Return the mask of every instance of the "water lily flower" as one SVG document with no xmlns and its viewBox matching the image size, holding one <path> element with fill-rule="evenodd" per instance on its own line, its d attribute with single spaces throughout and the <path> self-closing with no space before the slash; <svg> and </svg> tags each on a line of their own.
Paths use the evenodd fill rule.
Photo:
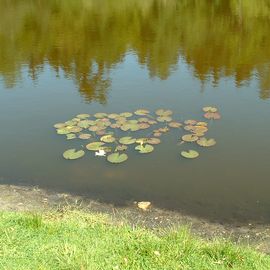
<svg viewBox="0 0 270 270">
<path fill-rule="evenodd" d="M 101 149 L 100 148 L 98 152 L 95 152 L 95 156 L 106 156 L 106 154 L 105 150 Z"/>
</svg>

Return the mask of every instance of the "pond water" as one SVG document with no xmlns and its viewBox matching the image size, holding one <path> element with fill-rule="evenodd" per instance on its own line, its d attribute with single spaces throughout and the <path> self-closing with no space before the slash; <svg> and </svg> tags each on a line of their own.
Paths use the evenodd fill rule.
<svg viewBox="0 0 270 270">
<path fill-rule="evenodd" d="M 44 0 L 37 1 L 26 0 L 22 1 L 0 1 L 0 177 L 4 183 L 36 185 L 64 192 L 71 192 L 118 205 L 125 205 L 133 201 L 149 200 L 156 206 L 219 221 L 247 221 L 270 222 L 270 217 L 270 145 L 269 141 L 270 131 L 270 6 L 267 0 L 258 1 L 222 0 L 218 1 L 130 0 L 87 0 Z M 88 151 L 83 158 L 71 161 L 62 157 L 63 152 L 69 148 L 81 148 L 82 142 L 78 140 L 66 140 L 64 135 L 57 135 L 53 127 L 54 123 L 66 121 L 81 113 L 93 114 L 97 112 L 118 113 L 144 108 L 153 111 L 160 108 L 173 110 L 175 119 L 182 122 L 187 119 L 203 120 L 202 108 L 209 104 L 218 107 L 222 117 L 219 121 L 210 121 L 207 136 L 218 141 L 215 146 L 207 149 L 187 143 L 176 145 L 185 131 L 176 129 L 161 136 L 162 144 L 156 145 L 153 154 L 141 155 L 132 150 L 128 151 L 129 159 L 125 163 L 114 165 Z M 197 150 L 201 155 L 196 159 L 190 160 L 181 157 L 180 152 L 187 149 Z"/>
</svg>

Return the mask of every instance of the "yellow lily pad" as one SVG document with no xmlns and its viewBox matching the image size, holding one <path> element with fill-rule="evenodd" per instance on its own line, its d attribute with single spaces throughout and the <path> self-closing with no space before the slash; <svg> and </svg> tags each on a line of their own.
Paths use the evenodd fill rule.
<svg viewBox="0 0 270 270">
<path fill-rule="evenodd" d="M 134 148 L 140 152 L 138 153 L 140 153 L 144 154 L 152 152 L 154 149 L 154 147 L 152 145 L 148 144 L 144 145 L 139 145 Z"/>
<path fill-rule="evenodd" d="M 182 156 L 189 159 L 193 159 L 198 157 L 199 155 L 199 154 L 197 151 L 193 150 L 189 150 L 187 151 L 182 151 L 181 154 Z"/>
<path fill-rule="evenodd" d="M 194 142 L 198 140 L 199 139 L 196 135 L 192 134 L 187 134 L 182 136 L 182 140 L 186 142 Z"/>
<path fill-rule="evenodd" d="M 102 149 L 102 147 L 106 144 L 103 142 L 93 142 L 88 144 L 87 143 L 86 147 L 88 150 L 93 151 L 97 151 L 101 149 Z"/>
<path fill-rule="evenodd" d="M 201 137 L 198 141 L 197 139 L 197 144 L 204 147 L 210 147 L 215 145 L 216 143 L 217 142 L 213 139 L 206 139 L 204 136 L 202 139 Z"/>
</svg>

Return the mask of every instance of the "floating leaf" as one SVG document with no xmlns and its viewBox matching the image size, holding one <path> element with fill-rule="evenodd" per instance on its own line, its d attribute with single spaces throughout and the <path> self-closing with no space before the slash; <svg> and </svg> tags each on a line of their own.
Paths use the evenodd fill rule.
<svg viewBox="0 0 270 270">
<path fill-rule="evenodd" d="M 187 134 L 182 136 L 182 140 L 186 142 L 193 142 L 198 140 L 198 137 L 196 135 L 192 134 Z"/>
<path fill-rule="evenodd" d="M 157 121 L 153 120 L 149 120 L 148 123 L 148 124 L 152 125 L 157 124 Z"/>
<path fill-rule="evenodd" d="M 172 115 L 172 111 L 170 110 L 159 109 L 158 111 L 157 109 L 156 113 L 155 111 L 156 115 L 161 116 L 168 116 Z"/>
<path fill-rule="evenodd" d="M 198 145 L 205 147 L 210 147 L 215 145 L 216 143 L 217 142 L 213 139 L 207 139 L 203 137 L 204 138 L 201 138 L 197 141 Z"/>
<path fill-rule="evenodd" d="M 193 126 L 192 125 L 188 125 L 183 128 L 188 131 L 189 131 L 193 130 Z"/>
<path fill-rule="evenodd" d="M 71 131 L 69 129 L 65 128 L 59 128 L 61 129 L 57 129 L 57 134 L 63 135 L 71 133 Z"/>
<path fill-rule="evenodd" d="M 153 136 L 158 137 L 159 137 L 163 134 L 160 132 L 155 132 L 154 131 Z"/>
<path fill-rule="evenodd" d="M 117 119 L 115 118 L 119 117 L 119 115 L 114 113 L 111 114 L 110 115 L 109 113 L 108 118 L 113 119 Z"/>
<path fill-rule="evenodd" d="M 149 119 L 145 117 L 141 117 L 143 118 L 139 118 L 138 121 L 140 123 L 148 123 L 149 121 Z"/>
<path fill-rule="evenodd" d="M 89 131 L 91 131 L 96 132 L 96 131 L 104 129 L 102 128 L 104 127 L 100 127 L 95 125 L 90 127 L 89 126 Z"/>
<path fill-rule="evenodd" d="M 90 126 L 89 121 L 90 120 L 82 120 L 84 121 L 80 121 L 78 124 L 78 126 L 85 129 L 89 127 Z"/>
<path fill-rule="evenodd" d="M 74 133 L 78 133 L 82 131 L 82 128 L 77 126 L 72 126 L 74 127 L 69 127 L 71 128 L 67 127 L 70 131 L 70 132 Z"/>
<path fill-rule="evenodd" d="M 155 144 L 160 144 L 161 142 L 161 140 L 157 138 L 149 138 L 147 141 L 148 144 L 157 145 Z"/>
<path fill-rule="evenodd" d="M 97 150 L 102 149 L 102 147 L 104 144 L 104 142 L 93 142 L 88 144 L 87 143 L 86 147 L 88 150 L 93 151 L 99 151 Z"/>
<path fill-rule="evenodd" d="M 219 110 L 215 107 L 211 107 L 209 105 L 208 107 L 204 107 L 203 110 L 204 112 L 208 112 L 213 113 L 217 112 Z"/>
<path fill-rule="evenodd" d="M 122 127 L 121 126 L 121 125 L 114 123 L 115 124 L 111 124 L 110 127 L 114 129 Z"/>
<path fill-rule="evenodd" d="M 122 145 L 123 144 L 127 145 L 132 144 L 136 142 L 136 138 L 134 138 L 127 136 L 128 137 L 123 137 L 119 139 L 119 141 Z"/>
<path fill-rule="evenodd" d="M 159 116 L 161 117 L 157 117 L 157 121 L 162 122 L 168 122 L 172 121 L 172 118 L 169 116 Z"/>
<path fill-rule="evenodd" d="M 65 128 L 66 124 L 64 123 L 58 123 L 53 126 L 58 129 Z"/>
<path fill-rule="evenodd" d="M 182 124 L 178 122 L 170 122 L 168 125 L 169 127 L 174 128 L 178 128 L 182 126 Z"/>
<path fill-rule="evenodd" d="M 148 140 L 148 138 L 138 138 L 137 140 L 136 138 L 136 143 L 143 144 L 147 142 Z"/>
<path fill-rule="evenodd" d="M 169 130 L 169 128 L 167 127 L 163 127 L 165 128 L 159 128 L 158 131 L 164 133 L 168 132 Z"/>
<path fill-rule="evenodd" d="M 122 112 L 124 113 L 120 113 L 120 116 L 127 118 L 132 116 L 133 114 L 129 112 Z"/>
<path fill-rule="evenodd" d="M 118 145 L 115 149 L 115 151 L 124 151 L 128 149 L 129 148 L 125 145 Z"/>
<path fill-rule="evenodd" d="M 100 140 L 107 143 L 111 143 L 115 141 L 116 140 L 110 133 L 109 135 L 105 135 L 100 138 Z"/>
<path fill-rule="evenodd" d="M 78 137 L 81 139 L 86 140 L 91 138 L 92 137 L 91 134 L 83 133 L 84 134 L 80 134 Z"/>
<path fill-rule="evenodd" d="M 67 134 L 66 136 L 68 141 L 69 140 L 77 138 L 76 137 L 76 135 L 71 133 L 72 134 Z"/>
<path fill-rule="evenodd" d="M 187 120 L 183 122 L 187 125 L 194 125 L 198 122 L 195 120 Z"/>
<path fill-rule="evenodd" d="M 198 157 L 199 155 L 199 154 L 197 151 L 193 150 L 189 150 L 187 151 L 182 151 L 181 154 L 182 156 L 189 159 L 193 159 Z"/>
<path fill-rule="evenodd" d="M 146 129 L 150 127 L 150 125 L 146 123 L 141 123 L 137 126 L 139 126 L 139 129 Z"/>
<path fill-rule="evenodd" d="M 94 114 L 94 117 L 99 118 L 103 118 L 107 116 L 107 114 L 105 113 L 98 113 Z"/>
<path fill-rule="evenodd" d="M 83 156 L 84 156 L 85 152 L 82 150 L 76 151 L 76 149 L 70 149 L 66 151 L 63 154 L 63 156 L 65 159 L 72 160 L 80 158 Z"/>
<path fill-rule="evenodd" d="M 88 114 L 79 114 L 75 117 L 82 119 L 85 119 L 91 116 Z"/>
<path fill-rule="evenodd" d="M 192 131 L 195 133 L 204 133 L 208 131 L 208 128 L 204 126 L 200 126 L 196 125 L 197 126 L 192 126 Z"/>
<path fill-rule="evenodd" d="M 144 145 L 139 145 L 134 148 L 140 152 L 138 153 L 142 153 L 143 154 L 152 152 L 154 149 L 155 148 L 151 145 L 148 144 Z"/>
<path fill-rule="evenodd" d="M 70 121 L 66 121 L 65 124 L 68 126 L 73 126 L 77 124 L 77 121 L 71 120 Z"/>
<path fill-rule="evenodd" d="M 107 160 L 112 163 L 121 163 L 127 160 L 128 158 L 128 156 L 124 153 L 121 154 L 117 152 L 116 152 L 114 153 L 113 153 L 109 155 L 108 154 Z"/>
<path fill-rule="evenodd" d="M 97 132 L 96 130 L 96 135 L 102 136 L 106 134 L 106 131 L 104 130 L 98 130 Z"/>
<path fill-rule="evenodd" d="M 141 116 L 149 114 L 149 111 L 145 109 L 139 109 L 134 112 L 136 115 L 137 115 Z"/>
<path fill-rule="evenodd" d="M 208 124 L 207 122 L 197 122 L 197 125 L 202 126 L 206 126 L 207 128 Z"/>
<path fill-rule="evenodd" d="M 214 113 L 208 112 L 204 114 L 204 117 L 208 119 L 218 120 L 222 117 L 221 116 L 218 112 Z"/>
</svg>

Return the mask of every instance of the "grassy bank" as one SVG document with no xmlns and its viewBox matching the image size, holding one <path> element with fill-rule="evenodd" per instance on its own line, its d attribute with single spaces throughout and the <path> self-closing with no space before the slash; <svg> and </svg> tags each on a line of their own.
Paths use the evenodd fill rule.
<svg viewBox="0 0 270 270">
<path fill-rule="evenodd" d="M 98 269 L 102 270 L 111 269 L 156 269 L 160 270 L 171 269 L 214 270 L 231 269 L 256 270 L 270 269 L 270 257 L 256 252 L 247 247 L 233 245 L 229 242 L 219 241 L 209 242 L 194 237 L 185 229 L 177 229 L 166 231 L 152 231 L 141 228 L 134 228 L 122 223 L 117 224 L 111 222 L 107 216 L 86 213 L 79 211 L 68 211 L 39 214 L 0 212 L 0 269 L 6 269 L 10 270 L 17 269 L 21 270 L 40 269 Z"/>
</svg>

